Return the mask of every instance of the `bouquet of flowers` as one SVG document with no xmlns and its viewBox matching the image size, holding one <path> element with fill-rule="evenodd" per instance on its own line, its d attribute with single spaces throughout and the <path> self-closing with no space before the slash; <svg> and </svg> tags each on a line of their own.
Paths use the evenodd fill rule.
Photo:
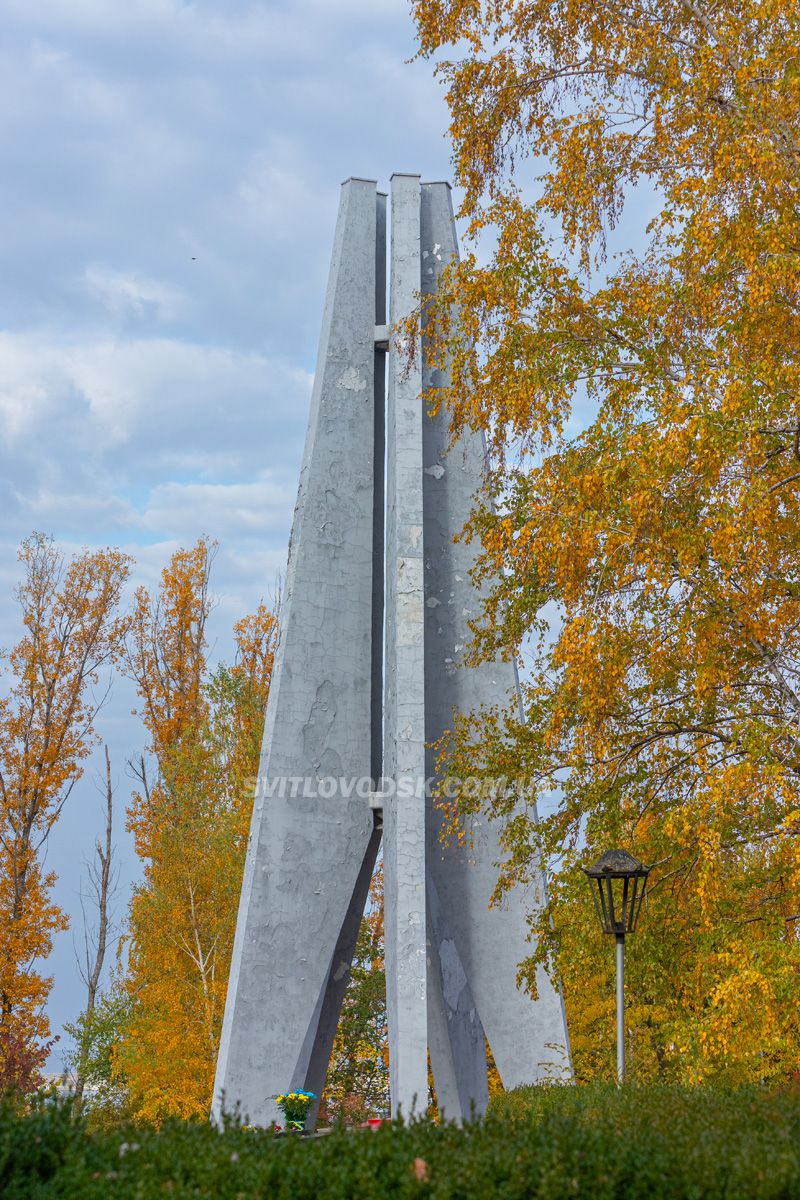
<svg viewBox="0 0 800 1200">
<path fill-rule="evenodd" d="M 312 1103 L 316 1098 L 316 1094 L 310 1091 L 300 1090 L 273 1097 L 284 1115 L 286 1130 L 300 1131 L 304 1129 L 307 1116 Z"/>
</svg>

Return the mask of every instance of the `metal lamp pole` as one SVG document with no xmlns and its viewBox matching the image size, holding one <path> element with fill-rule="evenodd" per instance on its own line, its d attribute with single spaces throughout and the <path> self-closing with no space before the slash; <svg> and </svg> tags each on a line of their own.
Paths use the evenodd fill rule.
<svg viewBox="0 0 800 1200">
<path fill-rule="evenodd" d="M 603 931 L 614 935 L 616 940 L 616 1000 L 617 1078 L 620 1085 L 625 1079 L 625 1005 L 624 1001 L 625 935 L 635 930 L 645 891 L 649 869 L 625 850 L 609 850 L 590 868 L 584 869 L 589 881 L 595 906 Z"/>
<path fill-rule="evenodd" d="M 617 1031 L 617 1076 L 619 1084 L 623 1082 L 625 1070 L 625 1051 L 624 986 L 625 940 L 625 933 L 616 933 L 616 1009 Z"/>
</svg>

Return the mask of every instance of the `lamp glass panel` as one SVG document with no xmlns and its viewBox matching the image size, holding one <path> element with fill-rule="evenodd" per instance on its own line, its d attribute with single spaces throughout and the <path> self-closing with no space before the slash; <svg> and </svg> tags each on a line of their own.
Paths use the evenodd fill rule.
<svg viewBox="0 0 800 1200">
<path fill-rule="evenodd" d="M 590 884 L 590 889 L 597 916 L 603 930 L 607 932 L 607 924 L 603 892 L 603 883 L 602 879 L 595 878 L 589 880 Z"/>
<path fill-rule="evenodd" d="M 604 927 L 606 932 L 613 933 L 615 929 L 616 913 L 616 908 L 613 879 L 609 876 L 605 876 L 602 881 L 604 897 L 604 904 L 605 922 Z"/>
<path fill-rule="evenodd" d="M 637 892 L 634 902 L 634 907 L 632 911 L 632 918 L 630 928 L 631 933 L 635 930 L 639 917 L 645 892 L 646 883 L 646 879 L 636 879 Z"/>
</svg>

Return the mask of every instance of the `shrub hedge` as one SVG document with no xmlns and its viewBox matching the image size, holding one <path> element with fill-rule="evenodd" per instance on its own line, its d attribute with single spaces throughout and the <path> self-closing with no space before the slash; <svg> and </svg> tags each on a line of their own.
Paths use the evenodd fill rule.
<svg viewBox="0 0 800 1200">
<path fill-rule="evenodd" d="M 445 1200 L 590 1197 L 594 1200 L 785 1200 L 800 1199 L 800 1097 L 796 1091 L 775 1092 L 633 1087 L 525 1088 L 494 1101 L 486 1118 L 463 1129 L 426 1122 L 386 1126 L 375 1132 L 337 1129 L 322 1138 L 278 1137 L 230 1122 L 222 1133 L 206 1123 L 173 1122 L 157 1129 L 131 1125 L 95 1131 L 73 1116 L 68 1101 L 41 1099 L 25 1114 L 8 1104 L 0 1109 L 0 1195 L 4 1200 L 206 1198 L 217 1200 L 384 1200 L 388 1198 L 427 1197 Z"/>
</svg>

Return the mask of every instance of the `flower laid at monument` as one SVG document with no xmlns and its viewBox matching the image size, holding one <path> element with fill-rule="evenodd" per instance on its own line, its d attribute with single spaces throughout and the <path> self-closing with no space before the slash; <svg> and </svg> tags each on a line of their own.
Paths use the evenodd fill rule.
<svg viewBox="0 0 800 1200">
<path fill-rule="evenodd" d="M 286 1131 L 303 1131 L 305 1127 L 305 1122 L 312 1103 L 316 1098 L 316 1094 L 310 1091 L 301 1090 L 275 1096 L 275 1101 L 283 1113 L 286 1123 Z"/>
</svg>

